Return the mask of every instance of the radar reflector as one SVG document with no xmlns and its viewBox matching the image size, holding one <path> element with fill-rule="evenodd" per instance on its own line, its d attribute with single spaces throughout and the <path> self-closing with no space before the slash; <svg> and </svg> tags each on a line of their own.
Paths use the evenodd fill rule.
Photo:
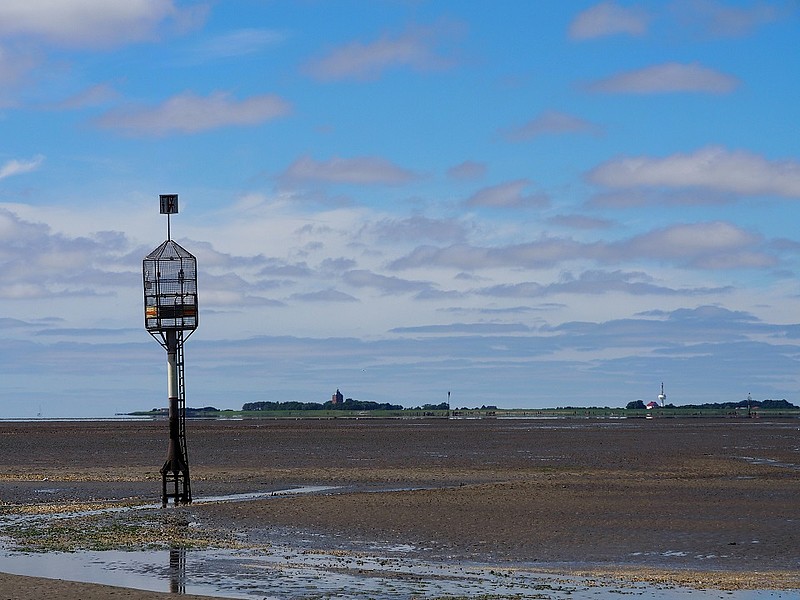
<svg viewBox="0 0 800 600">
<path fill-rule="evenodd" d="M 178 194 L 163 194 L 159 196 L 160 202 L 160 214 L 178 214 Z"/>
</svg>

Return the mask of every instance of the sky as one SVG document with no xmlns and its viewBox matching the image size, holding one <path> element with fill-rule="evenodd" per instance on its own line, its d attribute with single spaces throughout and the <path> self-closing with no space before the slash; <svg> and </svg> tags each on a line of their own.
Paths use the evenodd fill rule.
<svg viewBox="0 0 800 600">
<path fill-rule="evenodd" d="M 413 406 L 450 400 L 453 407 L 624 406 L 633 400 L 655 401 L 663 381 L 668 402 L 680 404 L 772 398 L 800 404 L 800 233 L 800 3 L 793 1 L 674 0 L 658 1 L 296 0 L 3 0 L 0 14 L 0 418 L 95 417 L 166 406 L 166 353 L 144 329 L 142 259 L 168 236 L 158 194 L 179 193 L 180 213 L 171 217 L 171 237 L 198 258 L 199 327 L 185 342 L 187 405 L 238 409 L 245 401 L 325 401 L 339 388 L 345 397 Z"/>
</svg>

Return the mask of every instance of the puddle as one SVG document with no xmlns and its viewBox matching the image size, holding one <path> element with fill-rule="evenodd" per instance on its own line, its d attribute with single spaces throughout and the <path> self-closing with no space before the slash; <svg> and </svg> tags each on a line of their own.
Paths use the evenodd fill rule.
<svg viewBox="0 0 800 600">
<path fill-rule="evenodd" d="M 198 498 L 193 500 L 193 504 L 228 502 L 235 502 L 264 499 L 271 497 L 304 494 L 319 493 L 339 489 L 339 486 L 302 486 L 302 487 L 266 492 L 257 492 L 205 497 Z"/>
<path fill-rule="evenodd" d="M 80 510 L 68 510 L 57 512 L 48 512 L 28 514 L 24 513 L 16 514 L 0 515 L 0 525 L 18 524 L 22 522 L 39 519 L 46 519 L 83 517 L 126 512 L 128 511 L 162 509 L 162 505 L 158 503 L 151 504 L 137 504 L 126 506 L 109 506 L 101 508 L 88 508 Z M 193 500 L 193 504 L 235 502 L 264 499 L 271 497 L 318 493 L 339 489 L 339 486 L 301 486 L 301 487 L 265 492 L 256 492 L 202 497 Z"/>
<path fill-rule="evenodd" d="M 792 463 L 783 462 L 767 458 L 760 458 L 745 456 L 741 456 L 740 459 L 748 462 L 753 465 L 762 465 L 771 466 L 796 470 L 800 470 L 800 466 Z"/>
</svg>

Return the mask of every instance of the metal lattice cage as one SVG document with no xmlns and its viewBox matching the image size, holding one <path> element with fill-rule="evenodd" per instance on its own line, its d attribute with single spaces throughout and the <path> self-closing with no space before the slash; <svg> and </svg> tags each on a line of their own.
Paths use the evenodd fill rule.
<svg viewBox="0 0 800 600">
<path fill-rule="evenodd" d="M 144 302 L 145 310 L 145 328 L 152 332 L 168 330 L 195 330 L 198 322 L 196 258 L 174 241 L 168 239 L 143 259 Z"/>
</svg>

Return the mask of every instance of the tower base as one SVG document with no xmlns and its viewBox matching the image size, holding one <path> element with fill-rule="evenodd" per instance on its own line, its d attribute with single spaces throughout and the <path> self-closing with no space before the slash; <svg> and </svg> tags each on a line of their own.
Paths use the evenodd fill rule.
<svg viewBox="0 0 800 600">
<path fill-rule="evenodd" d="M 166 507 L 171 497 L 175 504 L 189 504 L 192 500 L 188 463 L 180 439 L 171 439 L 168 450 L 166 461 L 160 471 L 162 478 L 162 507 Z"/>
<path fill-rule="evenodd" d="M 162 481 L 162 507 L 166 507 L 172 497 L 174 504 L 190 504 L 192 501 L 191 488 L 188 467 L 183 471 L 174 471 L 170 469 L 170 461 L 161 469 Z"/>
</svg>

